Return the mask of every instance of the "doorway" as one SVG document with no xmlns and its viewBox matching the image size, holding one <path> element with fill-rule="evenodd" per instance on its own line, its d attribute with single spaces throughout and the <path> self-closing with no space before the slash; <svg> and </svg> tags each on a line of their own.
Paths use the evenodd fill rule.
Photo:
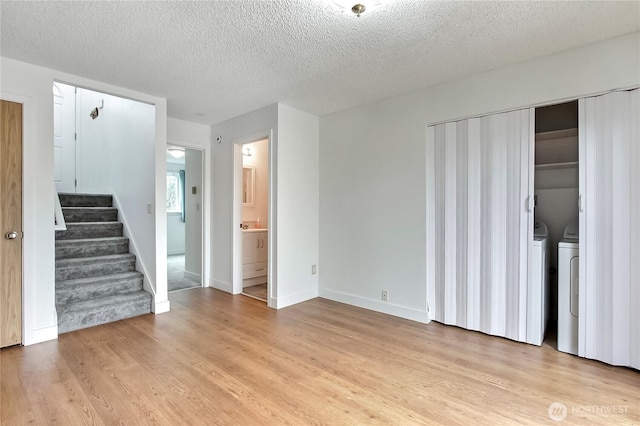
<svg viewBox="0 0 640 426">
<path fill-rule="evenodd" d="M 0 229 L 3 235 L 0 244 L 0 347 L 5 347 L 22 343 L 22 127 L 22 104 L 1 100 L 0 105 L 0 161 L 2 165 L 0 176 L 0 198 L 2 202 L 0 210 Z"/>
<path fill-rule="evenodd" d="M 201 287 L 203 283 L 203 163 L 204 156 L 202 150 L 194 149 L 176 145 L 169 145 L 167 151 L 167 168 L 167 269 L 168 291 L 175 291 Z"/>
<path fill-rule="evenodd" d="M 548 260 L 544 273 L 540 278 L 546 280 L 547 293 L 545 302 L 548 307 L 547 343 L 556 348 L 558 324 L 566 322 L 567 315 L 563 313 L 558 295 L 562 292 L 565 285 L 564 271 L 562 249 L 564 245 L 578 246 L 577 233 L 573 239 L 571 229 L 578 230 L 579 171 L 578 108 L 578 101 L 564 103 L 535 108 L 535 162 L 534 183 L 535 205 L 534 213 L 537 228 L 546 230 L 541 237 L 546 242 L 546 251 L 544 255 Z M 574 324 L 577 326 L 577 317 Z"/>
<path fill-rule="evenodd" d="M 271 238 L 268 224 L 271 216 L 269 187 L 270 181 L 270 144 L 268 136 L 264 136 L 236 145 L 234 168 L 234 209 L 238 213 L 240 239 L 238 238 L 240 250 L 234 250 L 234 270 L 239 271 L 237 284 L 234 275 L 234 291 L 238 287 L 238 292 L 246 296 L 259 300 L 268 304 L 270 291 L 270 272 L 269 261 L 271 254 L 269 249 Z"/>
</svg>

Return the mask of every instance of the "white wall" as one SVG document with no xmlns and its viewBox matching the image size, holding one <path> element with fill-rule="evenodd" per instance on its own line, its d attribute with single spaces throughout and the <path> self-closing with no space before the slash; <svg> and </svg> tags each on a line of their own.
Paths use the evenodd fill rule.
<svg viewBox="0 0 640 426">
<path fill-rule="evenodd" d="M 202 252 L 201 256 L 203 263 L 200 274 L 204 274 L 204 285 L 208 287 L 211 274 L 211 210 L 212 189 L 211 182 L 211 126 L 189 122 L 172 118 L 167 118 L 167 142 L 172 145 L 176 145 L 200 151 L 203 156 L 202 168 L 201 172 L 203 176 L 202 188 L 198 188 L 200 196 L 201 207 L 203 216 L 200 232 L 202 236 L 202 240 L 201 248 Z M 187 236 L 186 245 L 191 244 L 191 238 Z M 196 265 L 189 265 L 194 269 L 196 269 Z"/>
<path fill-rule="evenodd" d="M 317 117 L 282 104 L 278 104 L 278 142 L 277 156 L 278 160 L 277 179 L 278 230 L 277 239 L 278 279 L 278 307 L 284 307 L 318 296 L 318 274 L 312 275 L 312 265 L 319 266 L 319 121 Z"/>
<path fill-rule="evenodd" d="M 185 149 L 185 216 L 186 220 L 185 229 L 185 273 L 189 278 L 200 281 L 202 272 L 202 244 L 203 240 L 202 211 L 202 200 L 203 194 L 202 181 L 203 177 L 202 168 L 202 151 L 190 149 Z M 192 187 L 196 187 L 196 194 L 192 193 Z"/>
<path fill-rule="evenodd" d="M 234 146 L 239 143 L 254 142 L 263 139 L 266 135 L 270 137 L 271 157 L 277 147 L 277 116 L 278 112 L 277 103 L 212 126 L 211 131 L 212 157 L 212 173 L 211 182 L 213 191 L 212 212 L 212 244 L 211 267 L 211 285 L 222 290 L 233 293 L 241 292 L 241 282 L 237 283 L 237 288 L 233 289 L 233 254 L 234 238 L 236 246 L 241 247 L 241 233 L 235 232 L 242 219 L 241 210 L 234 212 L 233 200 L 234 164 Z M 274 241 L 276 237 L 275 221 L 273 215 L 265 225 L 270 231 L 270 241 Z M 272 287 L 274 283 L 275 268 L 270 268 L 269 272 Z M 216 140 L 218 135 L 224 138 L 220 144 Z M 234 271 L 241 281 L 241 271 Z M 277 295 L 270 295 L 273 300 Z M 271 246 L 268 251 L 272 253 Z M 233 218 L 236 213 L 238 218 Z M 272 188 L 275 182 L 271 182 Z"/>
<path fill-rule="evenodd" d="M 154 171 L 155 131 L 155 106 L 82 88 L 78 88 L 76 94 L 77 168 L 77 192 L 98 194 L 103 193 L 113 195 L 118 207 L 119 220 L 125 224 L 125 231 L 130 240 L 130 249 L 137 257 L 137 269 L 145 274 L 145 288 L 151 292 L 150 283 L 155 282 L 155 228 L 152 213 L 146 207 L 154 202 L 155 177 Z M 92 110 L 102 105 L 97 119 L 93 119 L 88 115 Z"/>
<path fill-rule="evenodd" d="M 52 84 L 54 80 L 64 82 L 150 103 L 155 105 L 156 174 L 164 175 L 164 162 L 166 138 L 166 99 L 152 96 L 49 69 L 5 58 L 0 58 L 0 97 L 24 103 L 23 120 L 24 129 L 23 142 L 23 223 L 24 234 L 23 257 L 23 341 L 26 345 L 57 338 L 57 321 L 55 309 L 54 238 L 52 215 L 54 204 L 53 110 Z M 156 312 L 160 312 L 159 305 L 168 309 L 166 294 L 166 259 L 164 264 L 157 265 L 154 278 L 158 280 L 154 307 Z M 161 217 L 165 213 L 160 211 L 165 200 L 163 195 L 158 209 L 158 188 L 156 188 L 155 235 L 159 232 L 157 227 L 166 228 L 166 220 Z M 166 244 L 158 243 L 154 249 L 166 256 Z M 162 292 L 162 276 L 158 271 L 164 267 L 164 298 Z M 164 236 L 165 230 L 160 235 Z"/>
<path fill-rule="evenodd" d="M 434 123 L 574 98 L 617 88 L 640 85 L 640 32 L 558 54 L 522 63 L 382 101 L 323 116 L 320 121 L 320 255 L 322 265 L 320 296 L 420 321 L 426 321 L 425 248 L 425 125 Z M 389 290 L 389 302 L 381 302 L 381 289 Z"/>
<path fill-rule="evenodd" d="M 254 206 L 243 206 L 242 211 L 242 217 L 243 223 L 251 222 L 254 225 L 259 217 L 261 223 L 261 227 L 265 228 L 268 221 L 268 141 L 266 140 L 243 145 L 243 148 L 251 148 L 252 156 L 243 156 L 243 166 L 253 166 L 255 175 L 255 185 Z"/>
<path fill-rule="evenodd" d="M 216 287 L 229 292 L 240 292 L 242 287 L 241 268 L 234 268 L 232 253 L 234 245 L 241 248 L 242 235 L 239 226 L 242 219 L 242 208 L 235 210 L 233 204 L 234 179 L 241 178 L 241 172 L 234 176 L 234 161 L 240 168 L 242 163 L 240 144 L 258 141 L 269 135 L 269 195 L 272 206 L 268 223 L 263 225 L 269 229 L 269 279 L 271 286 L 269 297 L 269 307 L 280 308 L 317 296 L 317 275 L 311 275 L 311 265 L 318 262 L 318 118 L 281 104 L 275 104 L 212 126 L 213 164 L 213 218 L 212 283 Z M 223 143 L 215 142 L 218 135 L 223 137 Z"/>
<path fill-rule="evenodd" d="M 182 223 L 181 214 L 177 213 L 167 213 L 167 254 L 172 255 L 185 254 L 185 228 L 186 230 L 185 222 Z M 179 163 L 167 162 L 167 172 L 172 171 L 178 172 L 185 169 L 185 165 Z"/>
</svg>

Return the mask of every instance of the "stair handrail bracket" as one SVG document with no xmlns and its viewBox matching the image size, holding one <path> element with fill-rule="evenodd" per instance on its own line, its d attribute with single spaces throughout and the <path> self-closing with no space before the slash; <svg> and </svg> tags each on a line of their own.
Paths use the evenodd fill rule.
<svg viewBox="0 0 640 426">
<path fill-rule="evenodd" d="M 63 213 L 59 196 L 54 184 L 54 230 L 67 230 L 66 224 Z"/>
</svg>

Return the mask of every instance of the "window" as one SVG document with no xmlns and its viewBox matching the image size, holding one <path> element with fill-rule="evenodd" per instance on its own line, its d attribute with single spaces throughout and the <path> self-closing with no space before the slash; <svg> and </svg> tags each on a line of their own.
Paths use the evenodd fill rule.
<svg viewBox="0 0 640 426">
<path fill-rule="evenodd" d="M 178 172 L 167 172 L 167 213 L 181 213 L 182 211 L 181 193 L 180 176 Z"/>
</svg>

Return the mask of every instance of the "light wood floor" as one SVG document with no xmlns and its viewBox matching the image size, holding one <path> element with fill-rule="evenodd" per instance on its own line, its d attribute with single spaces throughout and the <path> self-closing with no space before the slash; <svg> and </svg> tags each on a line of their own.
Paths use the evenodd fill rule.
<svg viewBox="0 0 640 426">
<path fill-rule="evenodd" d="M 263 284 L 247 287 L 243 288 L 242 294 L 255 298 L 264 302 L 267 302 L 267 283 Z"/>
<path fill-rule="evenodd" d="M 550 403 L 563 403 L 569 412 L 563 424 L 638 424 L 640 420 L 640 372 L 619 368 L 561 353 L 548 346 L 535 347 L 435 323 L 424 325 L 321 299 L 317 299 L 278 311 L 268 309 L 263 302 L 206 288 L 170 294 L 172 312 L 156 316 L 151 315 L 60 335 L 59 340 L 30 346 L 7 348 L 0 352 L 1 371 L 0 414 L 3 425 L 36 424 L 76 425 L 81 424 L 227 424 L 250 425 L 291 424 L 363 425 L 458 424 L 557 424 L 547 415 Z"/>
</svg>

